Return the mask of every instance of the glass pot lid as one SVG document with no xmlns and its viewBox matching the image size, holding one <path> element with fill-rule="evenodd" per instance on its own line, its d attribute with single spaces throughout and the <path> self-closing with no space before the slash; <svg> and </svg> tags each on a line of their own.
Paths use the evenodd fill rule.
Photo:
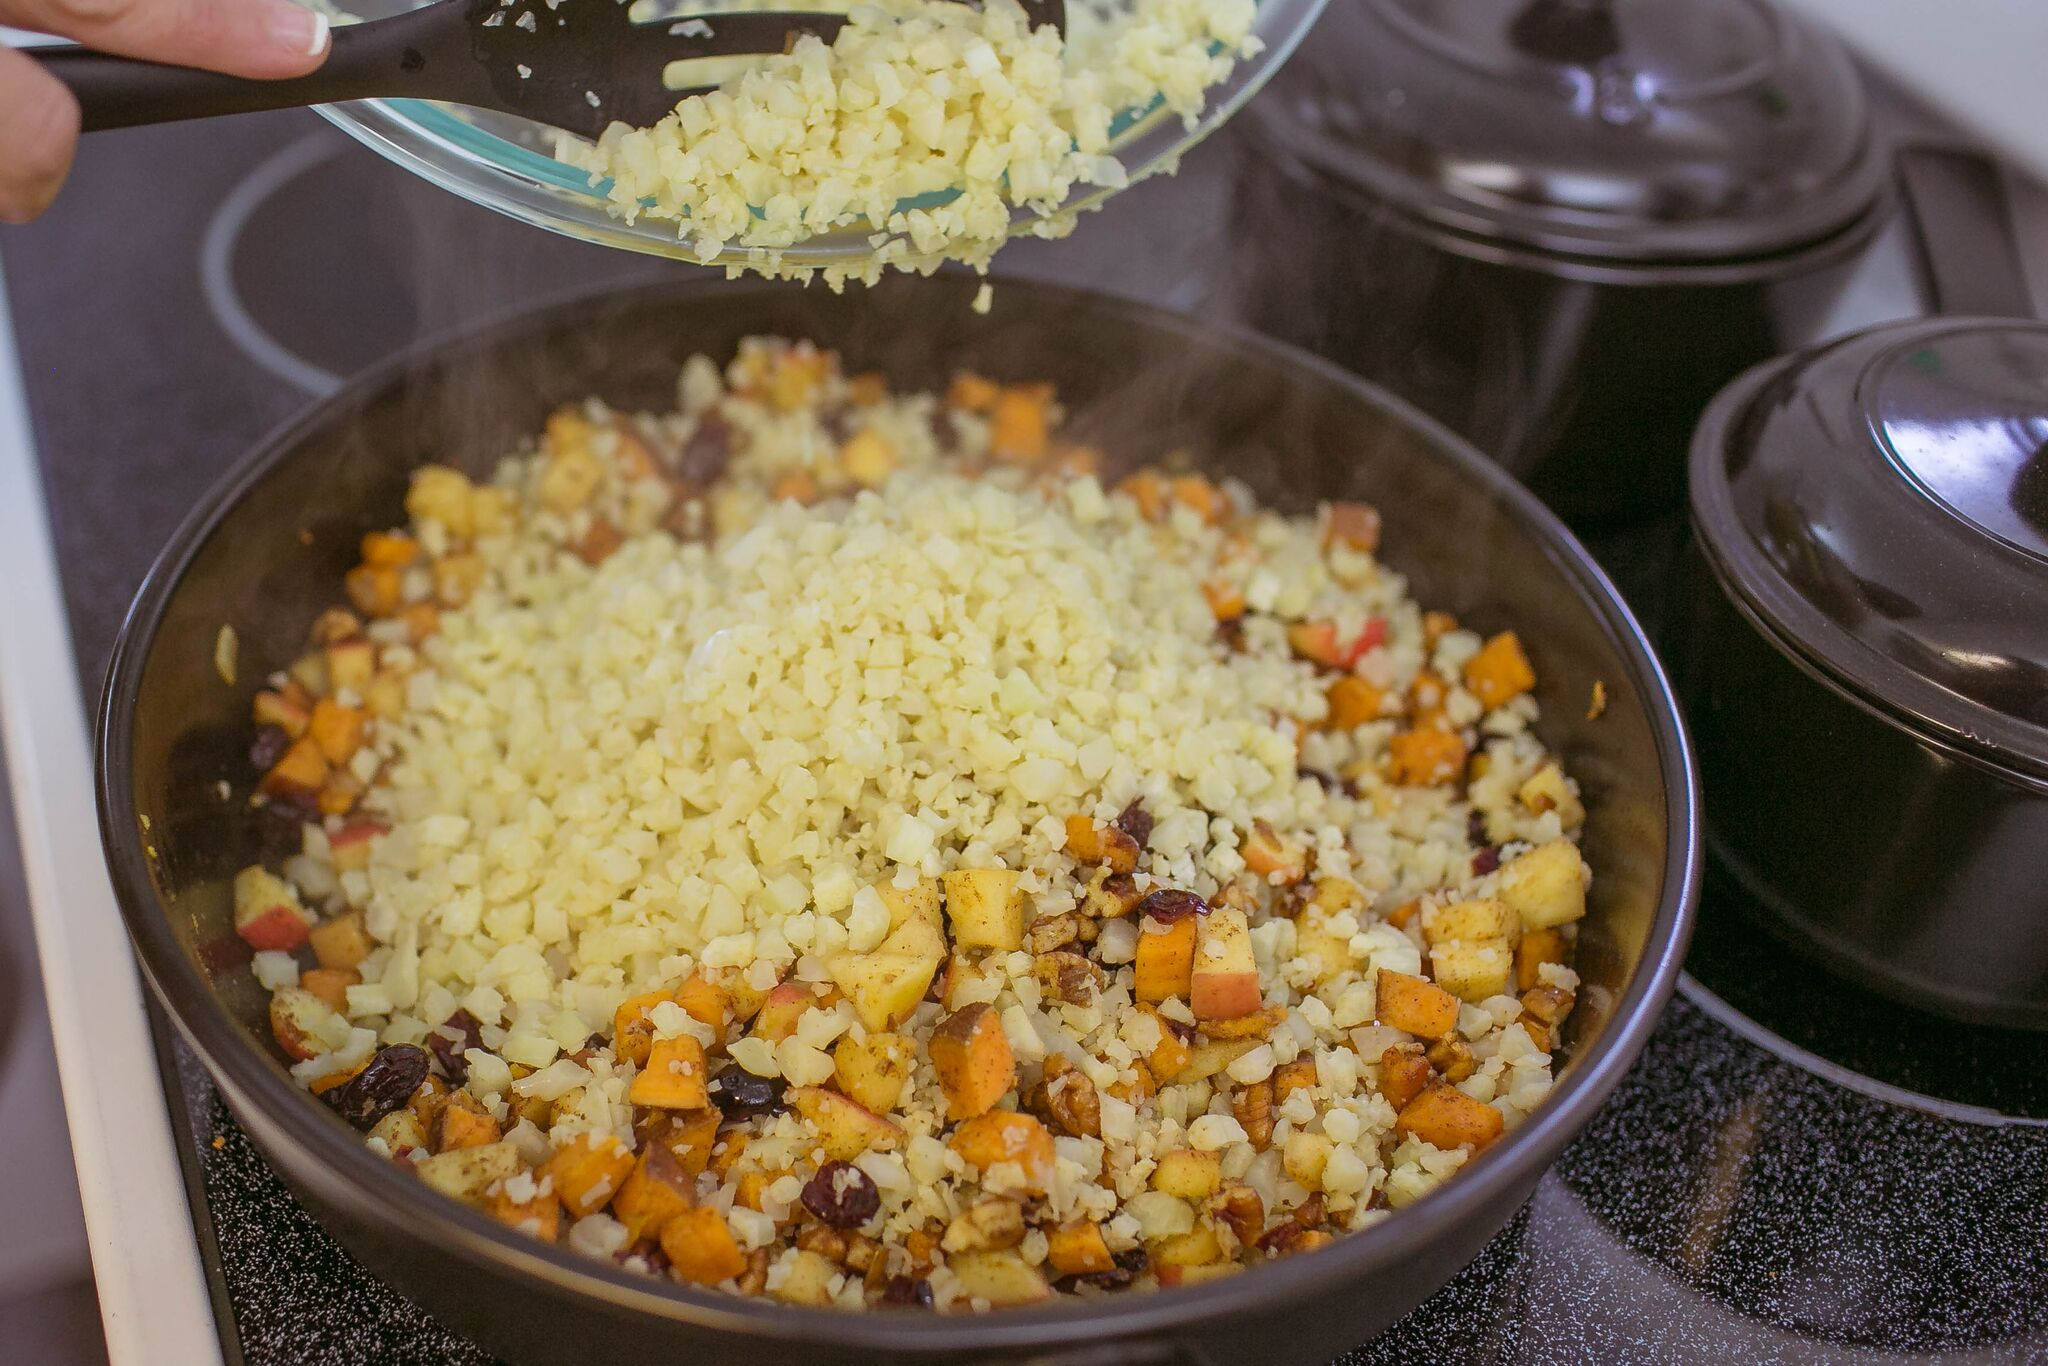
<svg viewBox="0 0 2048 1366">
<path fill-rule="evenodd" d="M 1699 429 L 1691 459 L 1693 518 L 1700 544 L 1728 589 L 1788 647 L 1834 680 L 1916 728 L 2004 767 L 2048 782 L 2048 323 L 1966 318 L 1881 327 L 1753 372 L 1719 397 Z"/>
<path fill-rule="evenodd" d="M 1721 262 L 1782 253 L 1829 238 L 1865 217 L 1884 194 L 1885 171 L 1859 75 L 1838 41 L 1763 0 L 1350 0 L 1330 6 L 1315 34 L 1254 110 L 1258 128 L 1301 163 L 1447 233 L 1564 255 L 1643 264 Z"/>
</svg>

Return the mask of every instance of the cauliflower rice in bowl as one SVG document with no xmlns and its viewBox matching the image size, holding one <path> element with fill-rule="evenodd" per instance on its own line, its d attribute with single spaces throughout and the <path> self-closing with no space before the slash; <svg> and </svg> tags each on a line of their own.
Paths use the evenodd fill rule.
<svg viewBox="0 0 2048 1366">
<path fill-rule="evenodd" d="M 898 393 L 805 344 L 762 340 L 684 368 L 673 413 L 564 409 L 485 484 L 430 464 L 412 482 L 407 528 L 371 534 L 302 656 L 254 697 L 256 799 L 296 852 L 237 877 L 235 917 L 295 1076 L 427 1184 L 527 1232 L 652 1274 L 800 1304 L 966 1310 L 1201 1281 L 1314 1248 L 1422 1197 L 1542 1103 L 1578 981 L 1570 966 L 1587 884 L 1577 787 L 1535 735 L 1534 673 L 1512 630 L 1484 638 L 1417 604 L 1376 556 L 1383 528 L 1363 503 L 1290 520 L 1201 475 L 1148 467 L 1105 487 L 1100 454 L 1062 439 L 1054 394 L 961 374 L 944 396 Z"/>
</svg>

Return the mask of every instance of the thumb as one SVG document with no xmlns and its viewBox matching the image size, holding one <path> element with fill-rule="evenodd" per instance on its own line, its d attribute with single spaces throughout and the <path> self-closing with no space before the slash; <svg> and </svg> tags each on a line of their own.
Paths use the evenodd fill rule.
<svg viewBox="0 0 2048 1366">
<path fill-rule="evenodd" d="M 302 74 L 318 66 L 329 49 L 329 30 L 327 17 L 287 0 L 0 0 L 0 19 L 18 26 L 63 36 L 100 51 L 254 78 L 275 78 Z"/>
</svg>

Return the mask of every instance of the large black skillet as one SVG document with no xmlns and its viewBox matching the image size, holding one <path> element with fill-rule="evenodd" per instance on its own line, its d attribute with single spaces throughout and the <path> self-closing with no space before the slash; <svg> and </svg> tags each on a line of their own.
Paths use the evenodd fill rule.
<svg viewBox="0 0 2048 1366">
<path fill-rule="evenodd" d="M 1695 787 L 1689 751 L 1662 671 L 1610 584 L 1549 512 L 1472 449 L 1402 404 L 1336 368 L 1262 339 L 1213 331 L 1125 302 L 1025 283 L 999 283 L 992 317 L 971 313 L 972 278 L 899 279 L 849 297 L 767 286 L 662 288 L 553 306 L 394 358 L 293 419 L 232 471 L 177 532 L 145 583 L 116 649 L 99 721 L 99 805 L 107 852 L 123 911 L 149 982 L 260 1149 L 335 1236 L 372 1269 L 452 1325 L 517 1361 L 1167 1360 L 1273 1362 L 1323 1360 L 1390 1324 L 1452 1276 L 1512 1214 L 1639 1053 L 1674 982 L 1698 889 Z M 291 1083 L 266 1033 L 262 994 L 231 931 L 228 881 L 262 838 L 237 786 L 246 782 L 247 682 L 292 657 L 313 614 L 332 598 L 362 532 L 398 521 L 409 469 L 431 459 L 482 472 L 560 403 L 595 391 L 616 405 L 669 406 L 680 362 L 696 351 L 723 357 L 756 332 L 806 336 L 843 351 L 850 368 L 884 368 L 899 387 L 942 385 L 957 368 L 1056 381 L 1082 434 L 1129 462 L 1184 448 L 1283 507 L 1307 511 L 1318 498 L 1368 498 L 1386 514 L 1385 558 L 1411 576 L 1418 597 L 1483 629 L 1518 627 L 1541 676 L 1542 732 L 1586 787 L 1586 852 L 1596 872 L 1578 963 L 1586 981 L 1558 1091 L 1537 1114 L 1438 1193 L 1333 1248 L 1194 1289 L 974 1317 L 818 1312 L 683 1290 L 530 1241 L 422 1188 Z M 225 687 L 212 660 L 222 624 L 239 633 L 242 688 Z M 1597 720 L 1587 714 L 1596 682 L 1607 700 Z"/>
</svg>

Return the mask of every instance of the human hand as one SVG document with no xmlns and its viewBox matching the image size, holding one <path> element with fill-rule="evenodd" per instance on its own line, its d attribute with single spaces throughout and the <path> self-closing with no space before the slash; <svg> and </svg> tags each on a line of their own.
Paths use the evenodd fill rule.
<svg viewBox="0 0 2048 1366">
<path fill-rule="evenodd" d="M 327 18 L 288 0 L 0 0 L 0 24 L 63 36 L 103 52 L 199 68 L 250 78 L 279 78 L 305 74 L 323 62 L 330 46 Z M 49 206 L 68 172 L 79 130 L 80 111 L 68 88 L 23 54 L 0 45 L 0 222 L 24 223 Z"/>
</svg>

